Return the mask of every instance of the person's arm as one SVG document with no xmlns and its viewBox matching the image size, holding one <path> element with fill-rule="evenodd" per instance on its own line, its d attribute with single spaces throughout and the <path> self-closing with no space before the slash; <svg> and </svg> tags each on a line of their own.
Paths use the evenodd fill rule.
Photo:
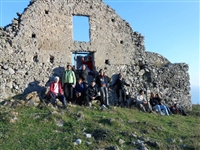
<svg viewBox="0 0 200 150">
<path fill-rule="evenodd" d="M 162 100 L 162 96 L 160 94 L 156 94 L 159 99 Z"/>
<path fill-rule="evenodd" d="M 142 102 L 143 104 L 147 104 L 148 102 L 146 98 L 145 99 L 145 95 L 143 95 L 143 99 Z"/>
<path fill-rule="evenodd" d="M 98 75 L 95 79 L 95 80 L 97 87 L 101 87 L 101 83 L 100 78 Z"/>
<path fill-rule="evenodd" d="M 53 81 L 50 85 L 50 90 L 48 90 L 52 93 L 56 93 L 54 91 L 54 83 Z"/>
<path fill-rule="evenodd" d="M 58 83 L 59 87 L 59 92 L 62 96 L 63 93 L 62 86 L 61 82 Z"/>
<path fill-rule="evenodd" d="M 53 82 L 52 84 L 51 82 L 49 91 L 52 92 L 53 92 Z"/>
<path fill-rule="evenodd" d="M 140 95 L 137 95 L 136 98 L 136 104 L 141 104 L 142 102 L 140 99 Z"/>
<path fill-rule="evenodd" d="M 77 91 L 78 88 L 78 85 L 76 83 L 74 90 L 75 93 L 78 93 L 78 89 Z"/>
<path fill-rule="evenodd" d="M 95 86 L 95 96 L 93 97 L 97 98 L 98 96 L 98 90 Z"/>
<path fill-rule="evenodd" d="M 83 56 L 81 61 L 83 65 L 84 64 L 87 64 L 87 61 L 84 61 L 84 60 Z"/>
<path fill-rule="evenodd" d="M 85 93 L 91 100 L 92 98 L 92 97 L 89 93 L 89 87 L 88 86 Z"/>
<path fill-rule="evenodd" d="M 132 85 L 127 83 L 124 79 L 124 85 L 131 87 Z"/>
<path fill-rule="evenodd" d="M 162 104 L 161 102 L 162 98 L 160 94 L 156 94 L 157 98 L 156 98 L 158 102 L 159 105 L 163 105 Z"/>
<path fill-rule="evenodd" d="M 62 87 L 64 87 L 65 79 L 65 75 L 66 71 L 64 71 L 62 75 L 62 77 L 61 81 Z"/>
<path fill-rule="evenodd" d="M 73 85 L 75 88 L 76 82 L 76 77 L 74 71 L 72 71 L 73 79 Z"/>
<path fill-rule="evenodd" d="M 150 98 L 150 102 L 151 106 L 155 106 L 156 104 L 155 100 L 152 98 Z"/>
<path fill-rule="evenodd" d="M 107 88 L 114 88 L 112 87 L 116 86 L 117 82 L 118 84 L 118 79 L 116 79 L 114 83 L 108 86 L 110 87 Z"/>
</svg>

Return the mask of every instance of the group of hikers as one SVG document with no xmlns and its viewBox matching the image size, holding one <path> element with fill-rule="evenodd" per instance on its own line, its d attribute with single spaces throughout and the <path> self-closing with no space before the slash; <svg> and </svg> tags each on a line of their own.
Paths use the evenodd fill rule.
<svg viewBox="0 0 200 150">
<path fill-rule="evenodd" d="M 118 73 L 118 78 L 111 84 L 109 84 L 110 80 L 105 74 L 104 70 L 100 69 L 98 73 L 94 72 L 87 68 L 84 62 L 80 70 L 74 71 L 73 70 L 71 65 L 67 65 L 67 70 L 65 70 L 63 74 L 61 80 L 58 76 L 54 77 L 54 81 L 50 85 L 50 89 L 48 95 L 53 106 L 56 106 L 56 99 L 58 98 L 62 103 L 63 107 L 67 107 L 67 103 L 74 103 L 80 105 L 84 105 L 92 108 L 92 100 L 99 100 L 103 108 L 110 108 L 109 97 L 109 90 L 115 87 L 116 89 L 116 93 L 118 101 L 118 106 L 126 102 L 127 97 L 125 87 L 126 86 L 132 87 L 132 84 L 128 84 L 123 77 L 122 73 Z M 135 103 L 138 108 L 144 112 L 152 113 L 155 109 L 161 115 L 163 115 L 163 110 L 165 115 L 169 116 L 170 114 L 179 113 L 183 115 L 187 115 L 183 109 L 177 107 L 176 104 L 170 107 L 166 106 L 161 103 L 161 95 L 153 92 L 151 94 L 150 101 L 147 100 L 143 90 L 140 90 L 138 94 L 135 99 Z M 92 78 L 90 83 L 88 83 L 88 76 L 91 76 Z"/>
</svg>

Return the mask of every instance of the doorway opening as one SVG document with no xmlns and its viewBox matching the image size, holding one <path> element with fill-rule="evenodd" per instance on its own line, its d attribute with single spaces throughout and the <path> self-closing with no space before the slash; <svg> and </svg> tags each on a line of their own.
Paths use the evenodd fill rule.
<svg viewBox="0 0 200 150">
<path fill-rule="evenodd" d="M 82 64 L 85 64 L 87 69 L 91 71 L 93 71 L 94 67 L 94 53 L 90 52 L 73 52 L 72 55 L 72 64 L 76 70 L 80 70 L 82 68 Z"/>
</svg>

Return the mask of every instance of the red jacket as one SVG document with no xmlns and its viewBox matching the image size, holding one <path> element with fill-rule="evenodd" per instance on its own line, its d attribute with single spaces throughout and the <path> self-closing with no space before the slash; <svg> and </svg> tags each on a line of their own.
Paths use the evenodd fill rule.
<svg viewBox="0 0 200 150">
<path fill-rule="evenodd" d="M 54 90 L 54 83 L 56 82 L 52 82 L 50 85 L 50 91 L 49 92 L 55 93 Z M 58 82 L 59 93 L 62 94 L 63 94 L 63 92 L 61 82 Z"/>
<path fill-rule="evenodd" d="M 90 60 L 86 61 L 82 60 L 82 64 L 86 64 L 91 71 L 93 71 L 93 65 L 92 60 Z"/>
</svg>

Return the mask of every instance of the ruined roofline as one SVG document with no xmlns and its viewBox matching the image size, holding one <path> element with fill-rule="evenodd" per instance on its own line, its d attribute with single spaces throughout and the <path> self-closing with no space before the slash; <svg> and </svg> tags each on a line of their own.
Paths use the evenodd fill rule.
<svg viewBox="0 0 200 150">
<path fill-rule="evenodd" d="M 171 63 L 167 58 L 160 54 L 155 52 L 145 51 L 146 54 L 148 55 L 148 54 L 152 55 L 152 54 L 164 59 L 166 62 Z"/>
</svg>

